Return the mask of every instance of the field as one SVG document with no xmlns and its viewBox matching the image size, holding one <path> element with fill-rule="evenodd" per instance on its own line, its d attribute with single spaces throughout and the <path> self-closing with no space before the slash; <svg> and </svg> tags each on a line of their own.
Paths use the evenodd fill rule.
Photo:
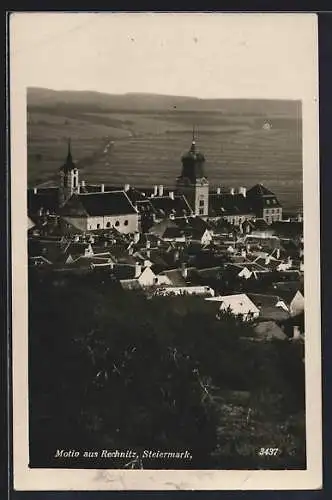
<svg viewBox="0 0 332 500">
<path fill-rule="evenodd" d="M 181 169 L 181 155 L 190 147 L 193 124 L 198 128 L 198 147 L 206 156 L 206 172 L 211 186 L 236 187 L 243 185 L 249 187 L 259 181 L 275 192 L 287 211 L 302 211 L 302 144 L 301 121 L 294 113 L 274 114 L 249 112 L 243 113 L 217 110 L 197 111 L 170 109 L 152 110 L 124 109 L 102 110 L 98 107 L 86 109 L 77 105 L 28 105 L 28 179 L 29 185 L 54 185 L 58 178 L 58 170 L 66 157 L 67 137 L 71 138 L 73 155 L 81 170 L 81 177 L 88 182 L 120 185 L 127 183 L 138 186 L 149 186 L 160 183 L 171 188 Z M 267 122 L 271 127 L 264 127 Z"/>
</svg>

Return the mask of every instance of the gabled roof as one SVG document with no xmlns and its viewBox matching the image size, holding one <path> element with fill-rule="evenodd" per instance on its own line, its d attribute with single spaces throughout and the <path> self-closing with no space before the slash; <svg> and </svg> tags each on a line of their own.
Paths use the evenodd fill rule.
<svg viewBox="0 0 332 500">
<path fill-rule="evenodd" d="M 229 309 L 235 314 L 239 314 L 246 315 L 249 313 L 259 313 L 259 308 L 257 308 L 255 304 L 250 300 L 247 294 L 233 294 L 235 295 L 219 296 L 207 299 L 206 300 L 216 301 L 220 302 L 220 307 L 224 309 Z"/>
<path fill-rule="evenodd" d="M 61 210 L 64 215 L 93 216 L 108 216 L 123 215 L 138 214 L 124 191 L 113 191 L 113 192 L 78 194 L 72 196 Z"/>
</svg>

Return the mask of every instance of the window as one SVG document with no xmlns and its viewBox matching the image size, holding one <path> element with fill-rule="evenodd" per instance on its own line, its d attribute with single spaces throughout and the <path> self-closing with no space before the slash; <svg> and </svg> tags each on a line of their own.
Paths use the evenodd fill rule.
<svg viewBox="0 0 332 500">
<path fill-rule="evenodd" d="M 110 228 L 111 227 L 111 223 L 109 222 L 107 222 L 106 225 L 107 228 Z"/>
<path fill-rule="evenodd" d="M 115 223 L 115 225 L 117 228 L 120 224 L 121 223 L 117 220 Z"/>
<path fill-rule="evenodd" d="M 97 224 L 97 229 L 100 229 L 100 224 Z"/>
<path fill-rule="evenodd" d="M 271 209 L 270 213 L 271 211 L 271 214 L 274 214 L 274 209 Z"/>
<path fill-rule="evenodd" d="M 200 207 L 204 207 L 205 202 L 204 199 L 201 199 L 199 202 Z"/>
<path fill-rule="evenodd" d="M 270 200 L 268 198 L 266 201 L 267 206 L 268 205 L 270 204 Z"/>
<path fill-rule="evenodd" d="M 129 225 L 128 224 L 128 220 L 125 220 L 124 223 L 125 226 Z"/>
<path fill-rule="evenodd" d="M 199 215 L 204 215 L 204 209 L 201 209 L 200 207 L 199 211 Z"/>
</svg>

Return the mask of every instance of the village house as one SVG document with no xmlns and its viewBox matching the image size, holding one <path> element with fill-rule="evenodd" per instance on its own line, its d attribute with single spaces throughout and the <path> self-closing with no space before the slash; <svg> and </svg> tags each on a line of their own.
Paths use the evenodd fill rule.
<svg viewBox="0 0 332 500">
<path fill-rule="evenodd" d="M 208 298 L 205 300 L 215 301 L 220 303 L 219 311 L 224 312 L 229 312 L 235 316 L 239 317 L 245 321 L 253 320 L 258 317 L 260 313 L 260 309 L 252 302 L 246 294 L 232 294 L 234 295 L 218 296 L 212 298 Z"/>
</svg>

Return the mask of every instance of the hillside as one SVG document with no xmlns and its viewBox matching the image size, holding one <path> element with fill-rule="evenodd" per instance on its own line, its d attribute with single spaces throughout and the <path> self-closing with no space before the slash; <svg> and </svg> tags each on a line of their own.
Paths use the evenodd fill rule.
<svg viewBox="0 0 332 500">
<path fill-rule="evenodd" d="M 107 112 L 113 110 L 155 112 L 159 110 L 165 111 L 175 109 L 182 111 L 201 111 L 199 112 L 217 111 L 226 113 L 264 115 L 284 115 L 296 118 L 300 112 L 300 101 L 266 100 L 238 99 L 202 99 L 191 97 L 162 95 L 146 93 L 108 94 L 89 91 L 58 91 L 41 88 L 28 88 L 27 93 L 27 101 L 28 107 L 47 107 L 78 106 L 82 109 L 94 107 L 101 111 Z"/>
<path fill-rule="evenodd" d="M 88 182 L 114 184 L 120 185 L 128 182 L 137 186 L 148 186 L 154 184 L 162 184 L 172 187 L 181 169 L 181 155 L 190 147 L 193 124 L 198 132 L 197 144 L 206 157 L 206 170 L 211 186 L 233 187 L 253 185 L 258 182 L 264 183 L 275 192 L 287 210 L 302 210 L 302 136 L 299 101 L 229 100 L 205 100 L 188 97 L 163 96 L 151 94 L 134 94 L 115 95 L 90 92 L 53 91 L 46 89 L 28 89 L 28 185 L 54 184 L 58 182 L 58 170 L 65 158 L 67 138 L 71 137 L 73 154 L 80 169 L 80 175 Z M 270 127 L 264 127 L 267 121 Z"/>
</svg>

